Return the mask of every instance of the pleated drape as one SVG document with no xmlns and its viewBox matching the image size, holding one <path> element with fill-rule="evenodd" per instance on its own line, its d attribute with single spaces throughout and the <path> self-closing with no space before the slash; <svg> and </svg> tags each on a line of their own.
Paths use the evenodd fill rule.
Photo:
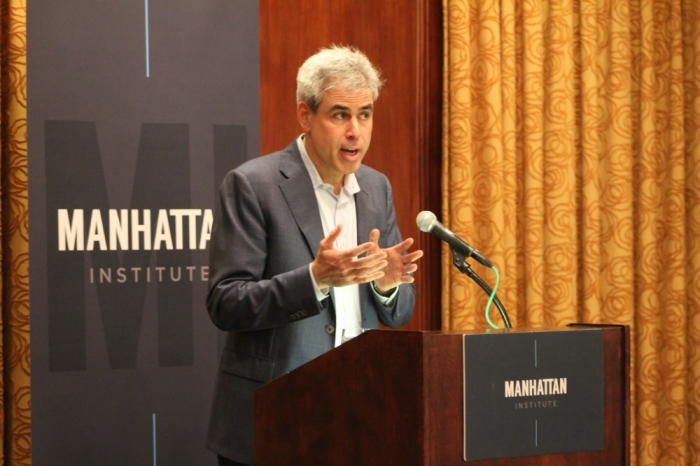
<svg viewBox="0 0 700 466">
<path fill-rule="evenodd" d="M 1 142 L 2 152 L 0 160 L 1 227 L 2 285 L 2 312 L 0 320 L 2 335 L 0 354 L 2 377 L 1 387 L 2 401 L 0 408 L 1 424 L 3 442 L 0 446 L 0 457 L 3 465 L 31 465 L 30 407 L 28 244 L 26 113 L 26 3 L 21 0 L 2 0 L 0 4 L 1 26 L 0 40 L 1 68 Z"/>
<path fill-rule="evenodd" d="M 629 324 L 632 330 L 632 415 L 633 465 L 700 465 L 700 142 L 700 3 L 696 0 L 443 0 L 445 19 L 445 52 L 443 222 L 489 257 L 501 273 L 500 295 L 516 327 L 558 327 L 574 321 Z M 485 328 L 486 295 L 452 266 L 447 248 L 443 250 L 443 325 L 445 329 Z M 477 265 L 472 268 L 493 284 L 493 272 Z M 491 312 L 492 321 L 499 322 L 497 312 Z"/>
</svg>

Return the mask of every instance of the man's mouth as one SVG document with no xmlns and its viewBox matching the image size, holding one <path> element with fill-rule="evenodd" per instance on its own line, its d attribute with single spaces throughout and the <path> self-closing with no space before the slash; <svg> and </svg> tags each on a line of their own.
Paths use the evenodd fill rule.
<svg viewBox="0 0 700 466">
<path fill-rule="evenodd" d="M 359 149 L 355 148 L 341 148 L 341 152 L 342 152 L 350 156 L 354 156 L 359 153 Z"/>
</svg>

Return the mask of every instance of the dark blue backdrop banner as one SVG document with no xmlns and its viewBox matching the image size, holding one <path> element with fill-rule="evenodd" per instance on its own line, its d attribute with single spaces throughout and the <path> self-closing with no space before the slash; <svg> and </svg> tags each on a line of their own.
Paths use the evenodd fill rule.
<svg viewBox="0 0 700 466">
<path fill-rule="evenodd" d="M 215 193 L 226 171 L 259 154 L 259 78 L 258 3 L 254 0 L 219 0 L 61 1 L 35 0 L 28 3 L 28 119 L 31 287 L 32 421 L 32 454 L 34 466 L 156 464 L 215 465 L 215 457 L 204 448 L 209 406 L 218 359 L 220 336 L 209 320 L 204 304 L 208 274 L 207 253 Z"/>
</svg>

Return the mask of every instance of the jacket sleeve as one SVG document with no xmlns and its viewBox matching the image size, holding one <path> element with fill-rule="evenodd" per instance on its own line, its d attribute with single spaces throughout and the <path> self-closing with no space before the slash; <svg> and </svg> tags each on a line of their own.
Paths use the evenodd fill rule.
<svg viewBox="0 0 700 466">
<path fill-rule="evenodd" d="M 207 296 L 207 309 L 214 324 L 222 330 L 231 331 L 258 330 L 282 326 L 318 314 L 328 306 L 328 298 L 321 303 L 316 300 L 309 270 L 308 263 L 272 276 L 267 270 L 269 250 L 268 224 L 271 218 L 265 211 L 245 174 L 235 169 L 227 175 L 220 189 L 215 209 L 210 245 L 209 289 Z M 286 228 L 295 228 L 294 224 Z"/>
</svg>

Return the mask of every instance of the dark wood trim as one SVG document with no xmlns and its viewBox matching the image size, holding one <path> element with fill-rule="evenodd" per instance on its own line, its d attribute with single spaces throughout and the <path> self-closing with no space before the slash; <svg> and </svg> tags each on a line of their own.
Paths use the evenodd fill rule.
<svg viewBox="0 0 700 466">
<path fill-rule="evenodd" d="M 420 117 L 416 133 L 423 136 L 420 140 L 421 153 L 419 157 L 419 174 L 418 178 L 419 198 L 422 203 L 418 211 L 429 210 L 440 216 L 441 208 L 442 140 L 443 44 L 443 29 L 442 4 L 434 1 L 424 0 L 422 6 L 422 13 L 419 17 L 418 51 L 423 63 L 418 70 L 418 100 L 417 113 Z M 421 269 L 424 273 L 419 275 L 417 308 L 420 309 L 416 330 L 437 330 L 441 328 L 441 289 L 442 285 L 441 262 L 441 242 L 431 235 L 416 231 L 417 246 L 426 253 L 421 262 Z"/>
</svg>

